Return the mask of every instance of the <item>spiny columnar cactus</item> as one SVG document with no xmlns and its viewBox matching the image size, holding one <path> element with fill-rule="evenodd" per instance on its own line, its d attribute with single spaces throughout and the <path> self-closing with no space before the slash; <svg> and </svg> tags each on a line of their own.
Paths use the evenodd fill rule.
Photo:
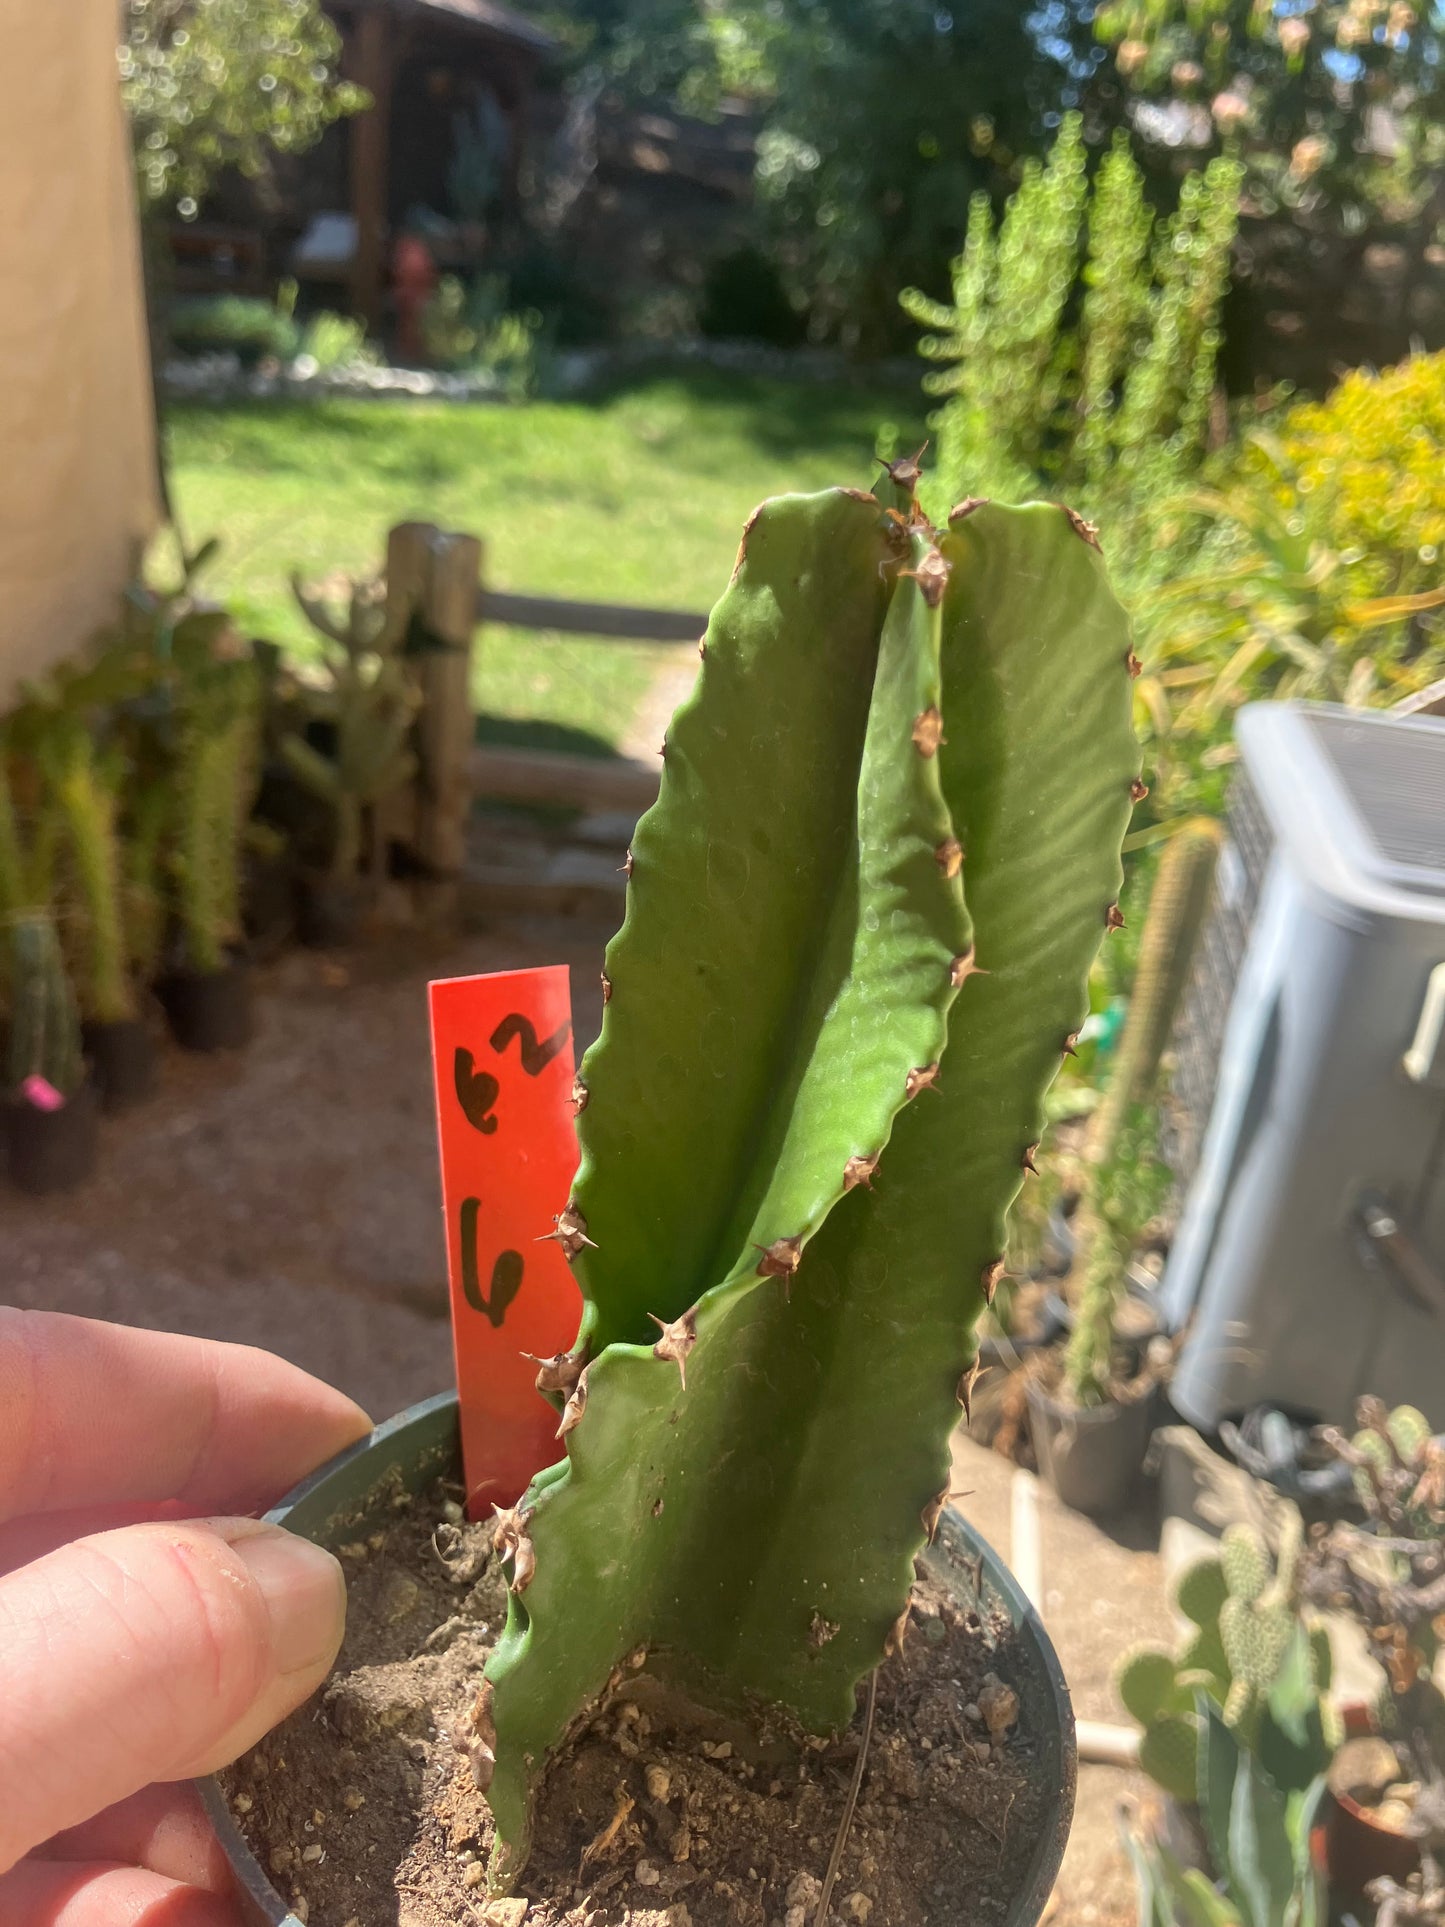
<svg viewBox="0 0 1445 1927">
<path fill-rule="evenodd" d="M 375 584 L 353 584 L 344 621 L 293 579 L 293 593 L 310 623 L 325 643 L 330 688 L 311 694 L 310 708 L 335 729 L 335 754 L 326 757 L 304 737 L 292 732 L 282 743 L 282 753 L 293 773 L 331 808 L 336 822 L 330 871 L 337 878 L 353 877 L 360 866 L 363 810 L 408 781 L 416 768 L 408 738 L 422 699 L 399 648 L 402 637 L 388 635 L 385 603 Z"/>
<path fill-rule="evenodd" d="M 1131 1107 L 1152 1095 L 1207 908 L 1221 836 L 1218 824 L 1203 819 L 1185 824 L 1167 843 L 1151 895 L 1126 1021 L 1103 1100 L 1090 1122 L 1084 1190 L 1076 1224 L 1076 1253 L 1068 1288 L 1076 1318 L 1064 1362 L 1064 1386 L 1071 1401 L 1081 1407 L 1103 1403 L 1110 1391 L 1115 1316 L 1125 1289 L 1125 1271 L 1132 1242 L 1142 1226 L 1122 1221 L 1109 1195 L 1112 1166 Z"/>
<path fill-rule="evenodd" d="M 220 971 L 226 964 L 229 947 L 240 939 L 242 920 L 240 896 L 243 837 L 257 783 L 260 684 L 256 665 L 250 657 L 214 657 L 208 639 L 202 638 L 182 662 L 177 691 L 173 789 L 173 844 L 182 928 L 188 965 L 201 974 Z"/>
<path fill-rule="evenodd" d="M 124 764 L 116 753 L 98 751 L 87 723 L 77 716 L 55 715 L 40 751 L 40 764 L 65 827 L 68 849 L 84 919 L 85 959 L 80 978 L 87 1014 L 102 1023 L 117 1023 L 135 1019 L 137 1007 L 125 927 L 125 897 L 118 825 Z"/>
<path fill-rule="evenodd" d="M 79 1017 L 53 917 L 48 911 L 27 911 L 14 916 L 8 931 L 8 966 L 9 1032 L 5 1081 L 11 1091 L 21 1091 L 32 1077 L 43 1079 L 62 1097 L 71 1097 L 85 1081 Z"/>
<path fill-rule="evenodd" d="M 493 1876 L 500 1886 L 526 1857 L 531 1796 L 549 1755 L 629 1656 L 642 1655 L 706 1703 L 779 1702 L 820 1732 L 849 1722 L 859 1681 L 902 1634 L 915 1560 L 947 1500 L 950 1433 L 969 1397 L 976 1316 L 1002 1270 L 1004 1219 L 1040 1137 L 1042 1096 L 1086 1011 L 1085 975 L 1100 939 L 1118 920 L 1119 853 L 1139 764 L 1130 724 L 1128 632 L 1090 530 L 1060 507 L 963 504 L 939 532 L 915 510 L 916 463 L 898 463 L 901 512 L 856 489 L 770 500 L 749 521 L 731 584 L 709 623 L 698 687 L 668 731 L 661 796 L 635 834 L 627 917 L 606 958 L 604 1025 L 575 1085 L 582 1164 L 555 1231 L 580 1278 L 586 1307 L 573 1351 L 542 1363 L 538 1384 L 558 1401 L 566 1453 L 495 1526 L 514 1587 L 507 1627 L 462 1738 L 489 1793 L 501 1844 Z"/>
<path fill-rule="evenodd" d="M 1195 1626 L 1177 1655 L 1144 1646 L 1123 1657 L 1115 1679 L 1124 1708 L 1141 1724 L 1140 1766 L 1167 1791 L 1186 1802 L 1197 1798 L 1200 1742 L 1206 1705 L 1213 1706 L 1240 1746 L 1259 1754 L 1281 1785 L 1305 1785 L 1322 1769 L 1340 1738 L 1338 1717 L 1326 1699 L 1332 1674 L 1328 1636 L 1300 1616 L 1299 1569 L 1304 1523 L 1292 1506 L 1283 1515 L 1277 1557 L 1272 1559 L 1262 1535 L 1250 1524 L 1234 1524 L 1224 1534 L 1218 1555 L 1205 1555 L 1179 1573 L 1173 1603 Z"/>
</svg>

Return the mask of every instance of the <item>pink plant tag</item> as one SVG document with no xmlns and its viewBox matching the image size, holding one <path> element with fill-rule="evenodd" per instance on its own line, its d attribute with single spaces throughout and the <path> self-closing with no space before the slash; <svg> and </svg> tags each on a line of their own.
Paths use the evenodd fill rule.
<svg viewBox="0 0 1445 1927">
<path fill-rule="evenodd" d="M 38 1074 L 32 1074 L 25 1078 L 20 1087 L 22 1096 L 35 1108 L 44 1112 L 52 1113 L 63 1109 L 66 1099 L 49 1080 Z"/>
</svg>

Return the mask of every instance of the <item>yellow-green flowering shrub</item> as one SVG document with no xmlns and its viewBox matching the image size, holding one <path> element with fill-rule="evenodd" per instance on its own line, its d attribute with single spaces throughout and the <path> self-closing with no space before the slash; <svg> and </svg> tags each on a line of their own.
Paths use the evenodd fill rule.
<svg viewBox="0 0 1445 1927">
<path fill-rule="evenodd" d="M 1379 374 L 1360 368 L 1346 377 L 1325 402 L 1307 402 L 1290 410 L 1282 426 L 1280 444 L 1297 477 L 1297 486 L 1309 524 L 1328 531 L 1332 545 L 1347 553 L 1360 551 L 1358 564 L 1375 593 L 1406 593 L 1439 585 L 1445 544 L 1445 353 L 1415 357 Z"/>
<path fill-rule="evenodd" d="M 1419 357 L 1378 374 L 1358 369 L 1323 401 L 1295 404 L 1270 429 L 1252 433 L 1213 464 L 1214 484 L 1181 506 L 1204 531 L 1190 571 L 1135 607 L 1138 650 L 1146 669 L 1137 689 L 1141 721 L 1157 747 L 1158 792 L 1166 812 L 1216 802 L 1219 772 L 1232 758 L 1233 712 L 1248 700 L 1302 698 L 1385 707 L 1445 676 L 1445 355 Z"/>
</svg>

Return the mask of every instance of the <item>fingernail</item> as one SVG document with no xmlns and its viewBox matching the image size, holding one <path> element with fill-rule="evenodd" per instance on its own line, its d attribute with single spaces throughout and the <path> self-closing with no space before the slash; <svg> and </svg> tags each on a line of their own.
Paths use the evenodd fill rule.
<svg viewBox="0 0 1445 1927">
<path fill-rule="evenodd" d="M 283 1675 L 325 1668 L 335 1656 L 344 1631 L 346 1602 L 345 1580 L 340 1565 L 328 1551 L 279 1528 L 261 1525 L 231 1539 L 233 1551 L 243 1561 L 265 1599 L 271 1622 L 272 1653 L 278 1672 Z"/>
</svg>

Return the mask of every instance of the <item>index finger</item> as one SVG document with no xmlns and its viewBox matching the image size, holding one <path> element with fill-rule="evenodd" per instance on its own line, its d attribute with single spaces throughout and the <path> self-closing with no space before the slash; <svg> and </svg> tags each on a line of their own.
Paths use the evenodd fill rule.
<svg viewBox="0 0 1445 1927">
<path fill-rule="evenodd" d="M 370 1421 L 353 1401 L 277 1357 L 253 1348 L 119 1327 L 66 1315 L 0 1308 L 0 1521 L 70 1508 L 176 1500 L 193 1513 L 245 1513 L 267 1507 L 310 1471 L 367 1431 Z"/>
</svg>

